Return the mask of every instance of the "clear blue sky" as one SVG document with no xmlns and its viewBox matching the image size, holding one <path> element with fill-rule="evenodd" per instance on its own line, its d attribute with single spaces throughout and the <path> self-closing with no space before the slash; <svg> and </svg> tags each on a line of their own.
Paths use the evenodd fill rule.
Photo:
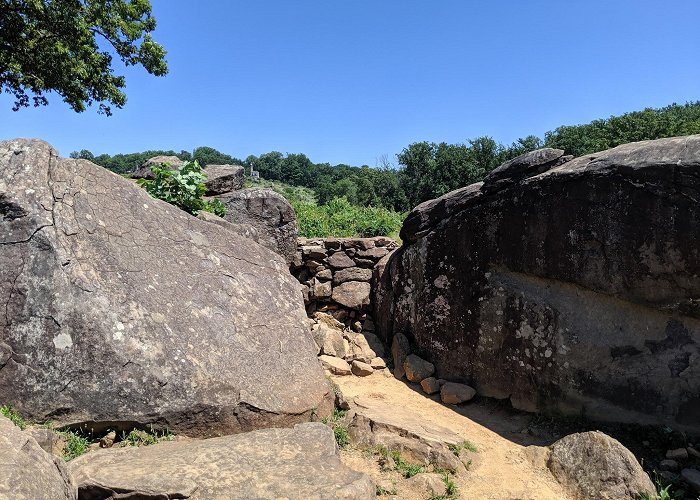
<svg viewBox="0 0 700 500">
<path fill-rule="evenodd" d="M 316 162 L 375 165 L 381 154 L 393 156 L 410 143 L 421 140 L 457 142 L 487 134 L 506 144 L 530 133 L 539 135 L 562 124 L 575 124 L 634 110 L 700 99 L 700 0 L 345 0 L 255 0 L 215 1 L 152 0 L 158 26 L 154 37 L 168 49 L 169 74 L 161 79 L 130 67 L 126 72 L 128 104 L 111 117 L 99 116 L 94 109 L 76 115 L 54 94 L 48 107 L 11 112 L 12 97 L 0 94 L 0 137 L 40 137 L 52 143 L 62 155 L 85 148 L 96 154 L 141 151 L 147 149 L 187 149 L 207 145 L 241 158 L 270 151 L 303 152 Z"/>
</svg>

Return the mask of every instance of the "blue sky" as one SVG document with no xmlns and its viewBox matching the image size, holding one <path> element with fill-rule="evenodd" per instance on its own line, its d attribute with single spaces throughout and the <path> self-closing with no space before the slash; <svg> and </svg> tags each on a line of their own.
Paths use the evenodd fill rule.
<svg viewBox="0 0 700 500">
<path fill-rule="evenodd" d="M 575 124 L 628 111 L 700 99 L 700 0 L 508 0 L 478 1 L 462 0 L 292 0 L 217 1 L 151 0 L 158 25 L 154 37 L 167 48 L 170 73 L 164 78 L 151 77 L 144 70 L 119 68 L 127 77 L 127 106 L 108 118 L 91 109 L 79 115 L 73 112 L 54 94 L 48 107 L 11 112 L 12 96 L 0 94 L 0 138 L 39 137 L 52 143 L 62 155 L 85 148 L 96 154 L 162 149 L 189 150 L 204 144 L 239 157 L 273 151 L 305 153 L 315 162 L 375 165 L 383 154 L 391 158 L 409 144 L 420 140 L 458 142 L 485 134 L 507 144 L 530 133 L 541 135 L 561 124 Z"/>
</svg>

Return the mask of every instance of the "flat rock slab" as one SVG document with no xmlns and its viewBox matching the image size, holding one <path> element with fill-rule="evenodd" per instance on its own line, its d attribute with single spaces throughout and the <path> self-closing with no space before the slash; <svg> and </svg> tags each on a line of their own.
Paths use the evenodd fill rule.
<svg viewBox="0 0 700 500">
<path fill-rule="evenodd" d="M 384 445 L 390 450 L 398 450 L 408 460 L 415 463 L 433 463 L 446 469 L 462 470 L 463 466 L 458 457 L 449 449 L 449 445 L 457 445 L 465 441 L 460 435 L 447 428 L 426 421 L 409 409 L 389 407 L 382 403 L 365 397 L 356 397 L 352 409 L 354 413 L 349 429 L 351 440 L 356 444 L 368 446 Z"/>
<path fill-rule="evenodd" d="M 320 423 L 304 423 L 289 429 L 267 429 L 248 433 L 197 441 L 164 443 L 140 448 L 110 449 L 82 456 L 69 464 L 82 498 L 109 498 L 113 495 L 136 498 L 243 499 L 375 499 L 375 486 L 369 477 L 345 466 L 340 461 L 332 429 Z"/>
</svg>

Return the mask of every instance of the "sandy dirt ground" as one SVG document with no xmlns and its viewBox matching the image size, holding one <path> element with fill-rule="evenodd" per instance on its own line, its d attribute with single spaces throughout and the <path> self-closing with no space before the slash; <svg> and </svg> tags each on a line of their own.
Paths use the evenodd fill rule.
<svg viewBox="0 0 700 500">
<path fill-rule="evenodd" d="M 467 403 L 459 406 L 443 405 L 437 396 L 426 396 L 419 387 L 377 372 L 369 377 L 334 376 L 333 380 L 340 388 L 348 401 L 368 398 L 386 405 L 398 412 L 409 412 L 418 416 L 426 422 L 450 429 L 475 445 L 478 451 L 467 472 L 457 475 L 454 480 L 458 487 L 458 498 L 506 500 L 563 500 L 571 498 L 554 479 L 547 469 L 543 457 L 544 449 L 534 445 L 545 445 L 552 441 L 546 437 L 532 437 L 526 431 L 529 417 L 485 403 Z M 382 471 L 375 456 L 371 456 L 367 451 L 349 449 L 341 454 L 343 460 L 348 466 L 369 474 L 379 484 L 388 480 L 397 483 L 397 498 L 413 500 L 426 497 L 411 489 L 407 481 L 394 471 Z"/>
</svg>

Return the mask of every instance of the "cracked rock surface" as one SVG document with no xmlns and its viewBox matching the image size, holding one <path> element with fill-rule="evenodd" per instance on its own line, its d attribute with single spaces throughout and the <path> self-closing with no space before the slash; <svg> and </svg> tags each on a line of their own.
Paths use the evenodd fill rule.
<svg viewBox="0 0 700 500">
<path fill-rule="evenodd" d="M 421 204 L 409 214 L 400 233 L 405 245 L 376 267 L 375 314 L 378 335 L 390 343 L 395 334 L 405 334 L 415 352 L 420 352 L 435 365 L 438 378 L 467 383 L 483 395 L 510 400 L 515 407 L 530 411 L 554 411 L 607 420 L 670 425 L 700 431 L 700 135 L 628 144 L 570 161 L 555 150 L 529 154 L 495 173 L 492 177 Z"/>
<path fill-rule="evenodd" d="M 14 405 L 23 416 L 39 421 L 52 420 L 58 425 L 85 423 L 95 430 L 150 424 L 194 437 L 240 432 L 271 426 L 288 426 L 309 419 L 313 411 L 323 411 L 331 400 L 306 322 L 301 294 L 283 259 L 268 249 L 221 226 L 197 219 L 173 206 L 154 199 L 135 184 L 85 160 L 63 159 L 46 142 L 35 140 L 0 141 L 0 402 Z"/>
<path fill-rule="evenodd" d="M 106 450 L 82 456 L 70 463 L 70 469 L 78 485 L 81 498 L 178 498 L 201 499 L 221 498 L 232 499 L 336 499 L 359 500 L 375 498 L 375 486 L 368 476 L 347 467 L 341 463 L 332 430 L 322 423 L 304 423 L 289 429 L 266 429 L 243 434 L 182 443 L 163 443 L 147 447 Z"/>
</svg>

